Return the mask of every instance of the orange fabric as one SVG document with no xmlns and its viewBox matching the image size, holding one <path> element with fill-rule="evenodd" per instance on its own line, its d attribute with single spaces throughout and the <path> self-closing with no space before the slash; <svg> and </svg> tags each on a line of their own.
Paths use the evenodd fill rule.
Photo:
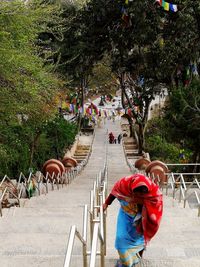
<svg viewBox="0 0 200 267">
<path fill-rule="evenodd" d="M 158 186 L 154 183 L 147 177 L 141 174 L 135 174 L 130 176 L 123 178 L 116 182 L 111 192 L 116 198 L 129 202 L 143 205 L 142 210 L 142 223 L 138 227 L 138 232 L 143 232 L 145 241 L 147 244 L 157 231 L 159 227 L 162 215 L 163 207 L 162 194 Z M 146 186 L 148 189 L 148 193 L 134 193 L 133 190 L 141 186 Z"/>
</svg>

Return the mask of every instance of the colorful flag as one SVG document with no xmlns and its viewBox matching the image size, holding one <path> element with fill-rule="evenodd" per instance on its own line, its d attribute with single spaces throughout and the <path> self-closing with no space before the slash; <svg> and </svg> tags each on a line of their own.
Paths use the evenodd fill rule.
<svg viewBox="0 0 200 267">
<path fill-rule="evenodd" d="M 170 3 L 166 2 L 164 4 L 164 9 L 165 11 L 169 11 L 169 4 Z"/>
<path fill-rule="evenodd" d="M 177 5 L 173 4 L 170 3 L 165 1 L 166 0 L 157 0 L 155 1 L 161 5 L 159 6 L 162 6 L 163 7 L 165 11 L 169 11 L 176 12 L 178 11 L 178 9 Z"/>
<path fill-rule="evenodd" d="M 170 10 L 173 12 L 177 12 L 178 10 L 177 5 L 175 5 L 170 3 Z"/>
</svg>

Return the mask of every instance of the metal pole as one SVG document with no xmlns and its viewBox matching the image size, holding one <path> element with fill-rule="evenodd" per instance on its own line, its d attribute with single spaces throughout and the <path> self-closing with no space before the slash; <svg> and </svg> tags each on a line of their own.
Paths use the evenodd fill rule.
<svg viewBox="0 0 200 267">
<path fill-rule="evenodd" d="M 95 267 L 96 255 L 97 248 L 98 234 L 99 223 L 95 223 L 94 226 L 93 237 L 91 251 L 90 265 L 88 266 L 92 267 Z"/>
<path fill-rule="evenodd" d="M 76 227 L 74 224 L 71 228 L 70 232 L 70 236 L 69 236 L 67 248 L 68 248 L 67 251 L 64 264 L 64 267 L 69 267 L 70 265 L 71 256 L 73 247 L 74 239 L 75 237 Z"/>
<path fill-rule="evenodd" d="M 100 256 L 101 267 L 105 267 L 105 253 L 104 255 L 105 251 L 105 244 L 101 239 L 101 258 Z"/>
</svg>

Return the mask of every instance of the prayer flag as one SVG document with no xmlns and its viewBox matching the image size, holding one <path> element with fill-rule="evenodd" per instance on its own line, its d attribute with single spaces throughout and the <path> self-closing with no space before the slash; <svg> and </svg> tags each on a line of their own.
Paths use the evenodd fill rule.
<svg viewBox="0 0 200 267">
<path fill-rule="evenodd" d="M 169 11 L 169 4 L 170 3 L 166 2 L 164 4 L 164 9 L 165 11 Z"/>
<path fill-rule="evenodd" d="M 157 0 L 155 1 L 161 5 L 159 6 L 162 6 L 163 7 L 165 11 L 169 11 L 176 12 L 178 11 L 178 8 L 176 4 L 172 4 L 168 2 L 167 2 L 164 0 Z"/>
<path fill-rule="evenodd" d="M 170 3 L 170 10 L 173 12 L 177 12 L 178 10 L 177 5 L 175 5 Z"/>
<path fill-rule="evenodd" d="M 158 2 L 161 6 L 162 4 L 162 0 L 156 0 L 156 2 Z"/>
</svg>

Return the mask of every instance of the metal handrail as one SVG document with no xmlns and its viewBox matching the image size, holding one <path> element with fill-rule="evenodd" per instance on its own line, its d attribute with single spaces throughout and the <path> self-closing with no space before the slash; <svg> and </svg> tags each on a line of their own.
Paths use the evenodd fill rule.
<svg viewBox="0 0 200 267">
<path fill-rule="evenodd" d="M 198 217 L 200 217 L 200 199 L 196 191 L 195 192 L 196 197 L 198 204 Z"/>
<path fill-rule="evenodd" d="M 77 236 L 79 240 L 80 240 L 83 245 L 84 249 L 86 250 L 87 243 L 85 241 L 82 237 L 78 230 L 77 229 L 75 225 L 74 225 L 71 227 L 70 234 L 68 241 L 67 250 L 64 263 L 64 267 L 69 267 L 70 265 L 71 258 L 72 254 L 73 248 L 75 237 L 76 236 Z M 86 265 L 83 266 L 85 267 L 87 266 L 87 256 L 86 259 Z"/>
<path fill-rule="evenodd" d="M 170 185 L 172 189 L 173 194 L 172 195 L 174 199 L 177 192 L 179 192 L 179 201 L 180 203 L 183 198 L 183 206 L 185 209 L 186 205 L 186 201 L 192 196 L 190 195 L 195 195 L 196 200 L 198 205 L 198 216 L 200 216 L 200 202 L 197 191 L 196 190 L 188 194 L 189 189 L 190 189 L 195 185 L 197 185 L 197 189 L 199 189 L 200 191 L 200 184 L 196 177 L 192 182 L 186 182 L 184 179 L 184 175 L 188 175 L 188 173 L 168 173 L 168 181 L 169 182 L 165 183 L 166 189 L 166 196 L 168 193 L 168 186 Z M 189 175 L 200 175 L 200 173 L 189 173 Z M 175 179 L 175 176 L 179 176 L 177 177 Z M 175 187 L 178 185 L 178 188 Z M 179 179 L 179 183 L 178 181 Z"/>
<path fill-rule="evenodd" d="M 10 178 L 9 178 L 6 174 L 2 180 L 1 179 L 0 188 L 5 181 L 6 180 L 7 180 L 15 187 L 17 186 L 15 185 L 14 184 Z"/>
<path fill-rule="evenodd" d="M 106 225 L 105 214 L 103 211 L 103 207 L 102 205 L 105 200 L 105 196 L 107 181 L 107 167 L 105 163 L 103 171 L 99 172 L 93 184 L 93 190 L 90 191 L 90 207 L 89 211 L 87 205 L 84 206 L 83 227 L 82 237 L 75 225 L 71 227 L 70 235 L 68 241 L 67 250 L 65 258 L 64 267 L 69 267 L 72 255 L 73 248 L 74 244 L 75 237 L 76 235 L 83 245 L 83 267 L 87 267 L 87 256 L 90 255 L 90 267 L 95 266 L 96 258 L 97 255 L 100 255 L 101 259 L 101 267 L 105 266 L 106 242 Z M 88 211 L 89 213 L 90 230 L 91 244 L 91 251 L 87 251 L 87 238 L 88 216 Z M 97 244 L 98 238 L 100 241 L 100 247 L 101 247 L 100 251 L 97 251 Z M 104 180 L 101 179 L 104 178 Z"/>
<path fill-rule="evenodd" d="M 40 171 L 38 180 L 35 175 L 31 172 L 29 174 L 27 178 L 21 171 L 16 187 L 10 178 L 6 175 L 5 175 L 0 184 L 1 187 L 5 180 L 7 180 L 18 190 L 18 194 L 16 197 L 11 191 L 7 189 L 7 191 L 9 191 L 18 201 L 19 206 L 20 206 L 20 202 L 19 200 L 22 196 L 23 189 L 27 190 L 30 183 L 30 182 L 34 180 L 38 184 L 36 185 L 35 183 L 35 187 L 38 192 L 38 195 L 42 194 L 41 193 L 40 189 L 41 185 L 45 186 L 46 190 L 46 193 L 48 193 L 48 184 L 50 183 L 52 187 L 52 190 L 54 190 L 54 184 L 56 184 L 58 190 L 61 183 L 62 187 L 65 183 L 67 185 L 69 180 L 69 176 L 71 177 L 70 182 L 79 174 L 82 169 L 83 169 L 84 165 L 81 165 L 76 174 L 74 169 L 68 172 L 56 175 L 53 173 L 51 176 L 48 172 L 45 177 Z M 2 217 L 2 204 L 0 199 L 0 214 Z M 21 180 L 23 179 L 24 181 Z M 4 194 L 5 195 L 6 191 Z"/>
<path fill-rule="evenodd" d="M 186 190 L 186 195 L 188 191 L 191 187 L 192 189 L 192 187 L 195 183 L 199 188 L 200 190 L 200 186 L 197 179 L 195 178 L 190 184 Z"/>
<path fill-rule="evenodd" d="M 96 259 L 96 257 L 99 253 L 101 257 L 101 265 L 99 266 L 104 267 L 105 265 L 105 261 L 104 246 L 105 246 L 103 237 L 100 230 L 100 226 L 101 224 L 97 222 L 96 221 L 94 225 L 93 236 L 91 251 L 91 254 L 90 263 L 89 267 L 95 267 Z M 98 254 L 97 251 L 98 238 L 100 241 L 100 251 Z"/>
<path fill-rule="evenodd" d="M 101 255 L 101 261 L 103 265 L 100 266 L 104 267 L 104 259 L 106 251 L 105 247 L 106 241 L 106 237 L 105 235 L 106 231 L 105 222 L 106 224 L 105 216 L 102 205 L 105 198 L 105 194 L 107 194 L 107 142 L 106 147 L 105 154 L 106 152 L 105 161 L 103 168 L 97 175 L 95 181 L 94 179 L 93 188 L 90 192 L 90 206 L 89 211 L 86 204 L 84 207 L 83 228 L 82 237 L 77 229 L 75 225 L 71 227 L 71 230 L 68 243 L 66 256 L 65 258 L 64 267 L 69 267 L 70 262 L 74 243 L 75 236 L 77 236 L 83 245 L 83 267 L 87 267 L 87 257 L 89 254 L 91 258 L 90 261 L 90 266 L 94 266 L 96 259 L 96 255 Z M 91 251 L 87 251 L 87 238 L 88 216 L 89 212 L 90 233 Z M 97 245 L 96 247 L 98 236 L 101 242 L 101 251 L 97 253 Z"/>
</svg>

